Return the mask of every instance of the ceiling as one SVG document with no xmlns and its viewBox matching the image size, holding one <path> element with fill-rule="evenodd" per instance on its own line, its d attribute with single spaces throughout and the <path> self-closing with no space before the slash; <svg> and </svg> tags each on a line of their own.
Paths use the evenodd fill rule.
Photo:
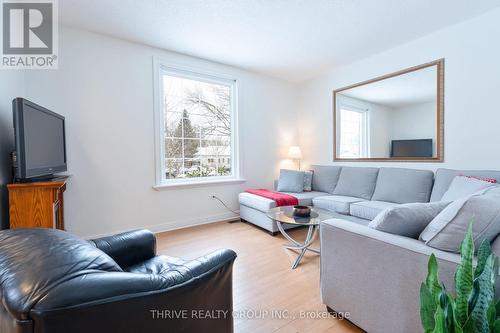
<svg viewBox="0 0 500 333">
<path fill-rule="evenodd" d="M 499 6 L 500 0 L 276 0 L 59 0 L 60 18 L 63 24 L 109 35 L 266 74 L 293 82 L 300 82 L 318 75 L 325 70 L 357 60 L 396 46 L 480 14 Z"/>
<path fill-rule="evenodd" d="M 432 66 L 426 68 L 367 84 L 343 91 L 339 94 L 354 98 L 368 102 L 382 105 L 393 108 L 403 107 L 414 104 L 436 102 L 437 98 L 437 66 Z"/>
</svg>

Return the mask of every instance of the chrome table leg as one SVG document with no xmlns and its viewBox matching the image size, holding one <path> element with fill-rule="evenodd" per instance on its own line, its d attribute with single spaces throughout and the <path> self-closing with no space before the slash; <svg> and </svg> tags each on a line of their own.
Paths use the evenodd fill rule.
<svg viewBox="0 0 500 333">
<path fill-rule="evenodd" d="M 305 241 L 301 243 L 297 241 L 287 234 L 282 225 L 280 221 L 276 221 L 279 230 L 286 239 L 290 241 L 294 245 L 285 245 L 285 248 L 296 251 L 300 251 L 300 252 L 293 265 L 292 264 L 292 269 L 295 269 L 299 264 L 305 254 L 306 251 L 310 251 L 315 253 L 320 254 L 319 250 L 310 247 L 314 240 L 317 233 L 319 226 L 311 225 L 309 226 Z"/>
</svg>

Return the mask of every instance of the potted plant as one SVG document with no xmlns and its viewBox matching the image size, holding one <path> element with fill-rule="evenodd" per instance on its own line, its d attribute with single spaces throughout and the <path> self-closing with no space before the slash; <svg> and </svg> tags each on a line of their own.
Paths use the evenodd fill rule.
<svg viewBox="0 0 500 333">
<path fill-rule="evenodd" d="M 492 252 L 489 242 L 483 241 L 480 246 L 477 256 L 477 264 L 474 266 L 474 243 L 472 235 L 472 227 L 471 224 L 460 247 L 461 259 L 456 271 L 454 279 L 456 294 L 452 295 L 438 278 L 438 263 L 433 253 L 430 257 L 428 264 L 428 274 L 420 289 L 420 313 L 422 325 L 425 333 L 489 333 L 493 332 L 500 333 L 500 302 L 495 302 L 495 283 L 498 273 L 498 257 Z"/>
</svg>

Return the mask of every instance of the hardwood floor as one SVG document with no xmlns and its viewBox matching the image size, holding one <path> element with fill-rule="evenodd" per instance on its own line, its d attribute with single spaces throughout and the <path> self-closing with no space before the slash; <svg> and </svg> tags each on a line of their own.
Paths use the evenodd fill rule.
<svg viewBox="0 0 500 333">
<path fill-rule="evenodd" d="M 158 253 L 166 255 L 192 259 L 219 248 L 231 248 L 238 254 L 234 267 L 233 283 L 234 293 L 234 309 L 238 317 L 262 315 L 268 310 L 268 314 L 262 318 L 235 318 L 235 329 L 236 333 L 257 332 L 269 333 L 316 332 L 340 333 L 363 332 L 347 321 L 329 317 L 321 319 L 316 318 L 327 314 L 326 307 L 321 303 L 319 288 L 319 256 L 308 252 L 294 271 L 290 268 L 297 254 L 282 247 L 286 242 L 282 235 L 273 237 L 262 230 L 242 222 L 229 223 L 221 222 L 167 232 L 158 234 Z M 293 238 L 304 239 L 306 229 L 297 229 L 290 232 Z M 301 313 L 307 312 L 311 318 L 301 317 Z M 280 311 L 273 317 L 269 312 Z M 317 239 L 315 245 L 320 246 Z"/>
</svg>

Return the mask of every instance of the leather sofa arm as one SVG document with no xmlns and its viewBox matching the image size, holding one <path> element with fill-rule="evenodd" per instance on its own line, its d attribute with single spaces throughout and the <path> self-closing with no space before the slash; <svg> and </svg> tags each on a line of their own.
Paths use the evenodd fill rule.
<svg viewBox="0 0 500 333">
<path fill-rule="evenodd" d="M 31 309 L 30 314 L 39 332 L 63 333 L 110 332 L 119 331 L 124 333 L 143 332 L 233 332 L 233 322 L 231 312 L 233 308 L 232 293 L 232 267 L 237 254 L 230 250 L 219 250 L 208 255 L 192 260 L 159 274 L 143 274 L 123 272 L 115 272 L 103 273 L 93 272 L 59 284 Z M 182 316 L 169 318 L 153 316 L 155 312 L 174 311 L 186 314 L 187 318 Z M 217 318 L 201 318 L 193 317 L 192 312 L 201 311 L 222 314 Z"/>
<path fill-rule="evenodd" d="M 110 256 L 123 269 L 130 266 L 153 257 L 156 255 L 156 237 L 151 231 L 143 229 L 144 230 L 137 230 L 91 240 L 89 242 Z"/>
<path fill-rule="evenodd" d="M 85 306 L 89 304 L 95 305 L 112 301 L 131 299 L 132 300 L 149 295 L 167 293 L 180 287 L 186 287 L 197 284 L 202 280 L 216 271 L 231 267 L 236 255 L 232 250 L 223 249 L 187 262 L 183 264 L 159 274 L 148 274 L 121 272 L 89 273 L 64 282 L 56 286 L 41 300 L 34 307 L 35 312 L 42 312 L 57 308 Z"/>
<path fill-rule="evenodd" d="M 176 271 L 168 271 L 166 275 L 170 275 L 173 272 L 182 274 L 184 279 L 195 279 L 218 269 L 234 261 L 237 255 L 233 250 L 227 249 L 221 249 L 187 262 L 181 266 L 177 266 Z"/>
</svg>

